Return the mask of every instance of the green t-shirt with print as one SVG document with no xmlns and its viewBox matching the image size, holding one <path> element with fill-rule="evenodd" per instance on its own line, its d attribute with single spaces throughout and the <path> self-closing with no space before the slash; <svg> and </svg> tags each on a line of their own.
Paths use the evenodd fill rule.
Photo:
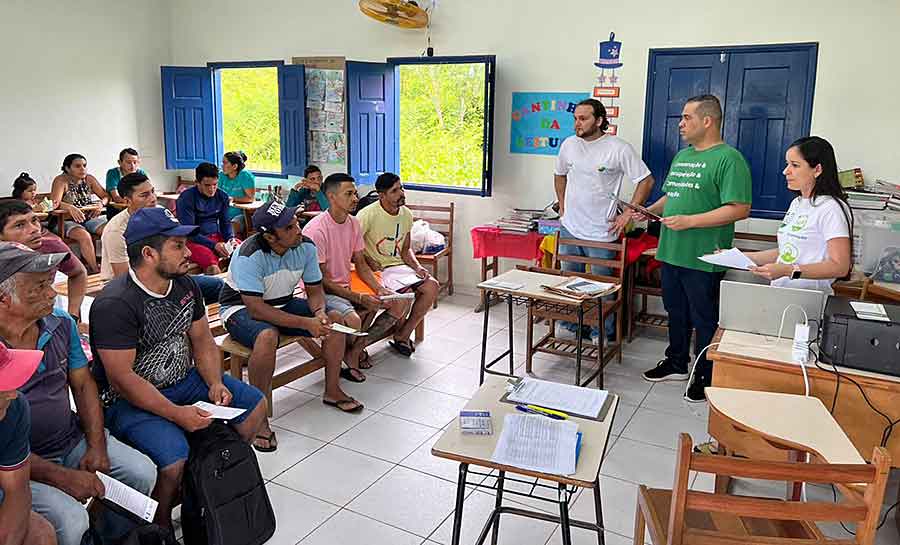
<svg viewBox="0 0 900 545">
<path fill-rule="evenodd" d="M 667 196 L 663 216 L 690 215 L 708 212 L 729 203 L 751 204 L 752 181 L 749 165 L 740 151 L 726 144 L 722 143 L 702 151 L 689 147 L 678 152 L 673 160 L 662 190 Z M 726 269 L 698 260 L 699 256 L 712 253 L 718 248 L 725 249 L 732 247 L 734 232 L 734 223 L 722 226 L 674 231 L 662 225 L 656 258 L 661 261 L 681 267 L 710 272 L 722 271 Z"/>
</svg>

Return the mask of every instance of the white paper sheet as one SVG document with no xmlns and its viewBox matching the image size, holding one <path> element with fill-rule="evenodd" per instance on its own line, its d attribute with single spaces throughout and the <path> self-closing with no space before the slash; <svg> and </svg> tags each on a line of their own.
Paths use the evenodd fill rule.
<svg viewBox="0 0 900 545">
<path fill-rule="evenodd" d="M 734 269 L 748 270 L 752 267 L 756 266 L 754 262 L 747 257 L 743 252 L 736 248 L 732 248 L 718 253 L 701 256 L 698 258 L 705 262 Z"/>
<path fill-rule="evenodd" d="M 422 282 L 424 280 L 418 277 L 412 269 L 407 266 L 396 266 L 389 267 L 382 271 L 382 280 L 384 287 L 393 291 L 397 291 L 402 289 Z"/>
<path fill-rule="evenodd" d="M 359 331 L 345 325 L 336 323 L 332 323 L 330 327 L 331 330 L 340 333 L 342 333 L 354 336 L 367 336 L 368 333 Z"/>
<path fill-rule="evenodd" d="M 95 473 L 104 485 L 105 491 L 104 499 L 116 504 L 146 521 L 152 522 L 158 505 L 158 502 L 136 490 L 121 482 L 100 472 Z"/>
<path fill-rule="evenodd" d="M 523 288 L 525 284 L 505 281 L 495 280 L 489 280 L 481 283 L 482 286 L 501 288 L 501 289 L 516 290 Z"/>
<path fill-rule="evenodd" d="M 574 474 L 576 470 L 577 423 L 567 420 L 556 420 L 542 416 L 519 414 L 507 414 L 504 419 L 504 426 L 491 460 L 496 463 L 549 474 L 566 475 Z"/>
<path fill-rule="evenodd" d="M 507 397 L 508 400 L 523 404 L 531 404 L 568 413 L 594 417 L 598 416 L 608 396 L 608 391 L 551 382 L 525 377 L 513 389 Z"/>
<path fill-rule="evenodd" d="M 887 314 L 886 310 L 882 304 L 870 303 L 855 301 L 851 301 L 850 304 L 859 319 L 868 320 L 889 322 L 890 318 Z"/>
<path fill-rule="evenodd" d="M 205 411 L 211 413 L 211 418 L 226 420 L 231 420 L 244 413 L 247 409 L 233 408 L 235 407 L 221 406 L 203 401 L 198 401 L 192 405 Z"/>
<path fill-rule="evenodd" d="M 396 293 L 394 294 L 379 296 L 380 301 L 408 300 L 415 299 L 415 293 Z"/>
</svg>

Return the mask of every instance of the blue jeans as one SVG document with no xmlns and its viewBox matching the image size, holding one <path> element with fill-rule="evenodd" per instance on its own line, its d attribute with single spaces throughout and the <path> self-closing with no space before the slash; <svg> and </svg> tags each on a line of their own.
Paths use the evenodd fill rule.
<svg viewBox="0 0 900 545">
<path fill-rule="evenodd" d="M 668 327 L 669 345 L 665 351 L 666 359 L 675 367 L 686 374 L 690 360 L 690 340 L 692 332 L 696 328 L 696 333 L 694 353 L 697 354 L 710 343 L 718 327 L 720 282 L 725 273 L 701 271 L 663 263 L 661 271 L 661 282 L 663 303 L 668 315 L 669 323 Z M 711 385 L 712 363 L 707 359 L 705 351 L 703 357 L 699 359 L 695 373 L 707 385 Z"/>
<path fill-rule="evenodd" d="M 219 295 L 224 284 L 224 281 L 220 278 L 214 276 L 200 275 L 191 275 L 191 277 L 200 289 L 204 299 L 205 304 L 208 305 L 219 302 Z"/>
<path fill-rule="evenodd" d="M 89 526 L 88 512 L 83 505 L 65 492 L 47 484 L 31 481 L 30 486 L 32 494 L 32 510 L 44 516 L 55 528 L 59 545 L 79 545 Z M 157 472 L 155 465 L 148 457 L 114 438 L 106 430 L 107 451 L 110 462 L 110 469 L 108 475 L 147 495 L 151 493 L 155 483 Z M 100 534 L 106 543 L 114 542 L 136 526 L 130 519 L 105 508 L 101 521 Z M 87 441 L 83 439 L 67 454 L 58 459 L 48 460 L 67 468 L 76 469 L 87 448 Z"/>
<path fill-rule="evenodd" d="M 612 259 L 616 256 L 614 251 L 602 248 L 596 248 L 577 245 L 560 244 L 559 249 L 560 255 L 568 255 L 601 259 Z M 573 272 L 585 272 L 586 265 L 581 263 L 566 262 L 562 262 L 562 270 Z M 608 339 L 614 338 L 615 334 L 615 321 L 611 315 L 604 321 L 604 328 Z M 591 265 L 591 269 L 590 274 L 601 275 L 612 275 L 612 269 L 606 267 Z M 560 238 L 576 238 L 564 228 L 562 228 L 559 234 Z M 570 322 L 563 322 L 564 326 L 571 331 L 576 331 L 577 324 Z M 591 335 L 599 335 L 598 328 L 591 328 Z M 602 299 L 606 300 L 615 296 L 608 296 Z"/>
</svg>

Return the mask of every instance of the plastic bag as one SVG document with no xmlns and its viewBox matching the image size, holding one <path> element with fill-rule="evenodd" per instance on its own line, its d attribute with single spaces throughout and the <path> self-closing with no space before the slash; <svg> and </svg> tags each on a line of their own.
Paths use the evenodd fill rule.
<svg viewBox="0 0 900 545">
<path fill-rule="evenodd" d="M 440 233 L 431 229 L 427 221 L 423 220 L 416 220 L 411 229 L 411 248 L 414 253 L 423 253 L 427 249 L 445 245 L 445 237 Z"/>
</svg>

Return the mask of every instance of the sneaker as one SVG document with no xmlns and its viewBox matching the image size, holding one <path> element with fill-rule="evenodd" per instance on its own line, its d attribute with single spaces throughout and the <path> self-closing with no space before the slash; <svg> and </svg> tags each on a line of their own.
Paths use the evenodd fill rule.
<svg viewBox="0 0 900 545">
<path fill-rule="evenodd" d="M 643 378 L 648 381 L 652 382 L 673 381 L 685 381 L 689 378 L 689 374 L 685 371 L 676 368 L 666 358 L 659 361 L 655 367 L 643 373 Z"/>
<path fill-rule="evenodd" d="M 705 390 L 706 385 L 704 380 L 696 374 L 688 387 L 684 396 L 685 400 L 691 403 L 701 403 L 706 401 Z"/>
</svg>

